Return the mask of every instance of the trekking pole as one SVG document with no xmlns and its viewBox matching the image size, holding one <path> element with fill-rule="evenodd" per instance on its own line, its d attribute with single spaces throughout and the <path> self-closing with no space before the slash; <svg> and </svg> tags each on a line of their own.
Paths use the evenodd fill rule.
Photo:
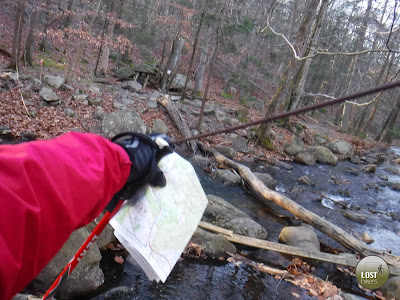
<svg viewBox="0 0 400 300">
<path fill-rule="evenodd" d="M 93 244 L 109 222 L 112 217 L 118 212 L 122 205 L 124 201 L 123 200 L 119 200 L 115 207 L 111 212 L 107 211 L 100 221 L 93 230 L 86 240 L 79 249 L 71 260 L 56 279 L 43 297 L 42 300 L 48 299 L 52 299 L 55 295 L 58 287 L 65 281 L 89 249 L 89 247 Z"/>
</svg>

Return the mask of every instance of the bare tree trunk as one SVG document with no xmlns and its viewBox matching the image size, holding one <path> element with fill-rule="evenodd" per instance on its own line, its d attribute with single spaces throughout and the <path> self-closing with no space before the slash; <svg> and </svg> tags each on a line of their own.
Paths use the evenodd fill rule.
<svg viewBox="0 0 400 300">
<path fill-rule="evenodd" d="M 64 27 L 66 28 L 70 26 L 71 25 L 72 15 L 71 15 L 74 2 L 74 0 L 68 0 L 67 9 L 67 16 L 64 22 Z"/>
<path fill-rule="evenodd" d="M 165 91 L 168 81 L 173 73 L 174 69 L 176 66 L 179 60 L 182 48 L 184 44 L 184 39 L 178 34 L 173 42 L 170 54 L 164 71 L 161 80 L 161 84 L 160 84 L 162 92 L 163 91 Z"/>
<path fill-rule="evenodd" d="M 202 91 L 203 81 L 206 67 L 208 59 L 208 55 L 207 54 L 209 47 L 209 43 L 208 43 L 202 48 L 202 52 L 200 57 L 199 66 L 195 74 L 195 84 L 193 92 L 195 95 Z"/>
<path fill-rule="evenodd" d="M 382 128 L 376 139 L 376 140 L 381 141 L 383 141 L 387 143 L 391 143 L 393 137 L 392 132 L 396 124 L 396 121 L 399 115 L 400 109 L 400 95 L 397 99 L 396 104 L 391 111 Z M 386 130 L 386 134 L 383 136 L 385 132 Z"/>
<path fill-rule="evenodd" d="M 310 65 L 312 59 L 310 58 L 305 60 L 301 61 L 299 69 L 295 77 L 292 82 L 292 86 L 290 94 L 288 103 L 287 110 L 296 109 L 299 102 L 301 94 L 304 93 L 304 89 L 305 83 Z M 327 0 L 322 0 L 320 4 L 319 10 L 310 35 L 306 44 L 304 48 L 303 56 L 309 56 L 312 52 L 313 47 L 317 44 L 320 32 L 323 19 L 328 7 L 329 1 Z"/>
<path fill-rule="evenodd" d="M 185 84 L 182 95 L 182 101 L 185 97 L 185 96 L 190 75 L 190 71 L 192 67 L 196 50 L 199 36 L 201 28 L 205 13 L 206 7 L 207 6 L 204 6 L 200 19 L 198 28 L 197 29 L 191 57 L 189 65 L 187 70 Z"/>
<path fill-rule="evenodd" d="M 47 38 L 46 40 L 47 32 L 50 20 L 50 12 L 49 12 L 51 5 L 51 0 L 46 0 L 46 5 L 45 10 L 46 8 L 45 17 L 45 21 L 43 29 L 43 34 L 42 39 L 40 45 L 40 50 L 44 52 L 46 52 L 48 47 Z"/>
<path fill-rule="evenodd" d="M 109 59 L 110 51 L 110 47 L 107 41 L 108 40 L 112 40 L 113 36 L 113 33 L 115 25 L 115 21 L 114 21 L 116 10 L 117 4 L 117 0 L 111 0 L 108 18 L 107 19 L 107 27 L 105 39 L 103 40 L 103 44 L 100 56 L 99 65 L 99 70 L 102 75 L 106 75 L 108 71 Z"/>
<path fill-rule="evenodd" d="M 8 68 L 15 70 L 19 69 L 18 68 L 19 58 L 21 54 L 21 45 L 22 33 L 24 18 L 23 20 L 25 10 L 26 0 L 20 0 L 17 9 L 17 13 L 14 28 L 13 44 L 12 49 L 10 61 Z"/>
<path fill-rule="evenodd" d="M 38 12 L 38 8 L 33 6 L 33 10 L 30 17 L 29 28 L 25 44 L 25 48 L 24 59 L 30 66 L 33 66 L 33 55 L 32 57 L 33 52 L 33 48 L 35 39 L 34 34 L 34 29 L 36 25 L 37 18 Z"/>
<path fill-rule="evenodd" d="M 358 33 L 358 37 L 353 48 L 353 51 L 363 49 L 363 45 L 365 40 L 366 34 L 366 32 L 368 28 L 368 23 L 370 20 L 371 11 L 372 7 L 372 0 L 368 0 L 368 3 L 365 14 L 364 14 L 362 22 L 362 26 L 360 28 Z M 341 125 L 341 130 L 345 132 L 347 132 L 348 131 L 350 116 L 353 109 L 354 105 L 353 105 L 346 103 L 343 108 L 344 109 L 343 113 L 343 117 Z M 355 75 L 355 71 L 358 67 L 358 56 L 356 56 L 353 68 L 352 76 L 351 80 L 353 80 Z M 350 80 L 348 87 L 348 92 L 351 87 L 351 82 Z"/>
</svg>

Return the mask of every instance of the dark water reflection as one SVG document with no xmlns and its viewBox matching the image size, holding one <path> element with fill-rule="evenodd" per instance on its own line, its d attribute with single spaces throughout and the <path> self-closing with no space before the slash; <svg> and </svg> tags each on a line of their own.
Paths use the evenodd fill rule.
<svg viewBox="0 0 400 300">
<path fill-rule="evenodd" d="M 252 170 L 269 172 L 278 183 L 277 189 L 311 211 L 355 235 L 367 232 L 376 240 L 371 246 L 382 250 L 391 249 L 394 254 L 400 255 L 400 223 L 383 214 L 371 213 L 370 210 L 400 214 L 399 204 L 400 200 L 400 193 L 391 190 L 387 187 L 365 188 L 366 184 L 380 182 L 379 175 L 384 174 L 383 168 L 388 164 L 381 165 L 375 174 L 359 172 L 357 176 L 347 171 L 358 166 L 342 160 L 336 167 L 321 165 L 306 167 L 294 163 L 291 171 L 260 164 L 252 166 Z M 259 272 L 244 264 L 238 266 L 233 263 L 209 259 L 205 260 L 186 257 L 179 261 L 165 283 L 150 282 L 140 268 L 129 261 L 117 268 L 110 258 L 102 261 L 103 269 L 108 269 L 105 289 L 120 286 L 126 287 L 130 292 L 124 292 L 115 298 L 108 298 L 102 295 L 95 299 L 283 299 L 297 299 L 296 294 L 302 299 L 314 299 L 305 291 L 285 281 L 281 281 L 269 275 Z M 258 199 L 248 193 L 241 187 L 226 187 L 210 179 L 208 175 L 197 165 L 196 170 L 206 194 L 212 194 L 223 198 L 246 213 L 269 231 L 269 241 L 277 242 L 279 233 L 284 226 L 301 224 L 290 213 L 272 203 Z M 358 288 L 355 279 L 338 271 L 333 264 L 321 263 L 316 266 L 316 275 L 333 281 L 338 287 L 356 294 L 364 295 Z M 290 262 L 290 258 L 271 251 L 256 250 L 238 246 L 238 249 L 254 259 L 279 268 L 286 267 Z M 367 224 L 361 225 L 342 216 L 343 207 L 329 202 L 329 200 L 321 201 L 322 195 L 339 199 L 349 207 L 367 215 Z M 304 186 L 301 193 L 290 192 L 297 183 L 297 179 L 305 174 L 315 182 L 315 186 Z M 321 242 L 332 247 L 344 248 L 323 233 L 317 232 Z M 400 177 L 388 179 L 400 181 Z M 343 195 L 343 191 L 348 192 L 347 197 Z"/>
</svg>

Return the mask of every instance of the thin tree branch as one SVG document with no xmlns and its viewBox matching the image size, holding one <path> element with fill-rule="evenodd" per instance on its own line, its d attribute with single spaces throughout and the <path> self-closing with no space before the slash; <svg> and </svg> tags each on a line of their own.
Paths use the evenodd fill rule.
<svg viewBox="0 0 400 300">
<path fill-rule="evenodd" d="M 298 61 L 305 60 L 311 58 L 313 58 L 320 55 L 326 55 L 337 56 L 335 55 L 352 56 L 359 55 L 376 52 L 391 52 L 400 53 L 400 50 L 390 49 L 391 48 L 385 49 L 369 49 L 361 51 L 355 52 L 331 52 L 314 49 L 315 53 L 304 57 L 300 57 L 297 53 L 297 52 L 294 46 L 287 38 L 284 34 L 276 32 L 271 26 L 267 25 L 264 29 L 261 30 L 261 32 L 264 32 L 268 30 L 268 29 L 272 31 L 275 35 L 280 36 L 284 39 L 291 49 L 294 55 L 295 59 L 300 60 Z"/>
</svg>

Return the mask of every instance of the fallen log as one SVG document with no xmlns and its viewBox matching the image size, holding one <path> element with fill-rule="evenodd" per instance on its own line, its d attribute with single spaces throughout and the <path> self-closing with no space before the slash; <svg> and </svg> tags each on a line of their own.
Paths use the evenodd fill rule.
<svg viewBox="0 0 400 300">
<path fill-rule="evenodd" d="M 160 97 L 157 101 L 165 108 L 177 127 L 180 132 L 184 137 L 185 138 L 191 137 L 192 135 L 189 128 L 186 123 L 184 119 L 177 108 L 176 107 L 168 98 L 169 97 Z M 192 151 L 196 151 L 197 147 L 196 143 L 194 140 L 190 140 L 186 142 L 188 143 L 187 144 Z"/>
<path fill-rule="evenodd" d="M 273 242 L 254 238 L 241 235 L 235 234 L 231 231 L 202 221 L 199 225 L 201 228 L 218 233 L 224 234 L 226 239 L 231 242 L 262 249 L 269 250 L 285 254 L 303 257 L 306 258 L 318 260 L 345 266 L 356 267 L 359 261 L 358 259 L 349 257 L 341 256 L 333 254 L 321 252 L 314 252 L 295 247 Z M 400 275 L 400 268 L 392 266 L 389 266 L 390 274 L 393 275 Z"/>
<path fill-rule="evenodd" d="M 207 146 L 200 142 L 197 143 L 201 149 L 212 154 L 218 162 L 236 170 L 244 180 L 253 190 L 261 195 L 265 200 L 272 201 L 283 208 L 287 210 L 306 223 L 331 237 L 346 248 L 363 256 L 378 255 L 388 263 L 397 267 L 400 267 L 400 257 L 371 248 L 367 246 L 347 232 L 303 207 L 289 198 L 279 193 L 268 188 L 253 174 L 249 168 L 233 161 L 227 158 L 214 149 Z"/>
</svg>

